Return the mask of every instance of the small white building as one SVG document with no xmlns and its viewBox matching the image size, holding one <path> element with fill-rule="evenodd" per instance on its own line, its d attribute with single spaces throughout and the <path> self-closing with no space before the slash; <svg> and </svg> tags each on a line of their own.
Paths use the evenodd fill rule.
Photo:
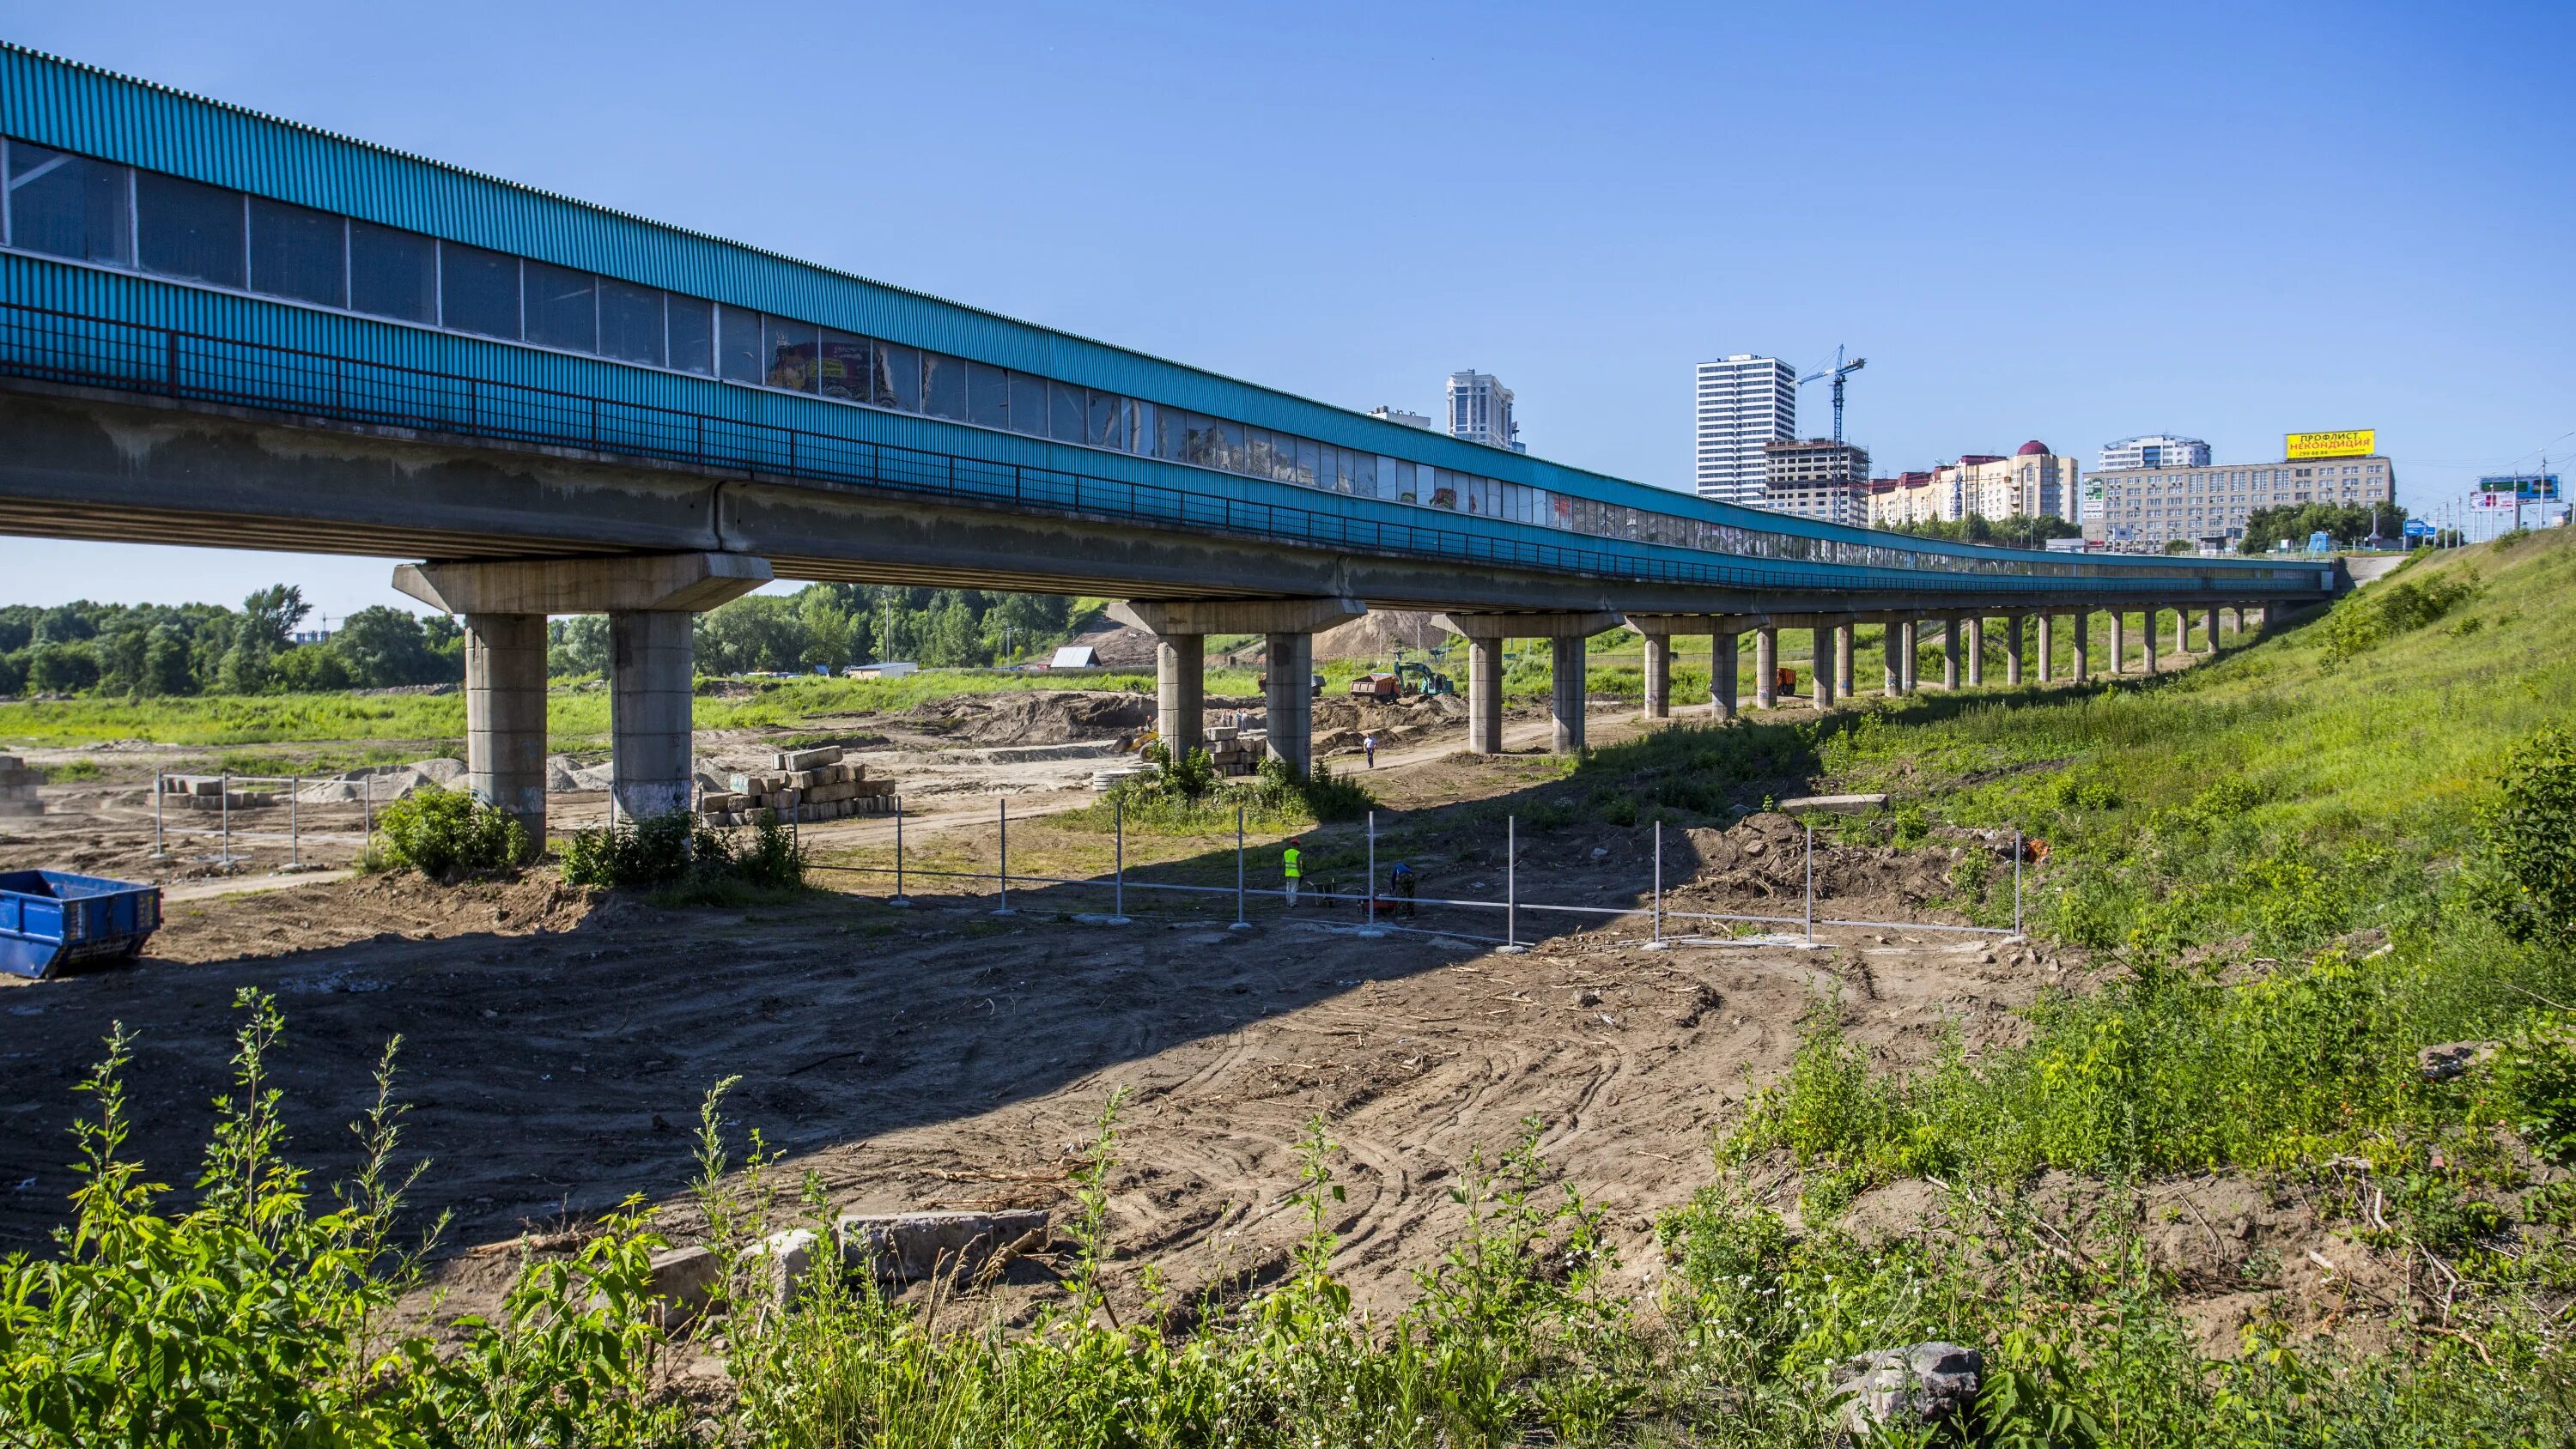
<svg viewBox="0 0 2576 1449">
<path fill-rule="evenodd" d="M 906 677 L 919 672 L 919 666 L 911 662 L 888 662 L 848 666 L 842 671 L 845 677 L 855 679 L 889 679 Z"/>
<path fill-rule="evenodd" d="M 1064 645 L 1055 650 L 1049 665 L 1049 669 L 1089 669 L 1101 667 L 1096 649 L 1090 646 Z"/>
</svg>

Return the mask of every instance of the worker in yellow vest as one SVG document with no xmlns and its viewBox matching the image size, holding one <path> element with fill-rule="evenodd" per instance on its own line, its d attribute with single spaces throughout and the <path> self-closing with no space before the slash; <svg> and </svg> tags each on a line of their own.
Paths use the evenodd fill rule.
<svg viewBox="0 0 2576 1449">
<path fill-rule="evenodd" d="M 1284 895 L 1287 907 L 1292 908 L 1296 905 L 1302 873 L 1301 864 L 1301 839 L 1292 836 L 1287 842 L 1283 854 Z"/>
</svg>

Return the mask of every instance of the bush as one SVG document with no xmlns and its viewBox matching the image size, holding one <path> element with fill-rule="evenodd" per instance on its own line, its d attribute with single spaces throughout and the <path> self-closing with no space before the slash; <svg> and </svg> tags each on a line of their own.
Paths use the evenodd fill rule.
<svg viewBox="0 0 2576 1449">
<path fill-rule="evenodd" d="M 804 885 L 805 856 L 793 835 L 768 811 L 744 838 L 740 833 L 703 826 L 692 813 L 676 811 L 599 830 L 578 831 L 563 850 L 563 876 L 568 885 L 657 892 L 680 904 L 737 904 L 758 895 L 797 891 Z"/>
<path fill-rule="evenodd" d="M 2563 949 L 2576 948 L 2576 737 L 2565 726 L 2550 723 L 2516 746 L 2507 758 L 2500 797 L 2482 813 L 2483 849 L 2475 874 L 2478 893 L 2487 910 L 2515 940 Z"/>
<path fill-rule="evenodd" d="M 386 807 L 380 816 L 381 856 L 388 865 L 413 868 L 432 878 L 447 879 L 459 873 L 513 868 L 534 859 L 536 849 L 517 818 L 474 799 L 469 793 L 426 784 Z"/>
<path fill-rule="evenodd" d="M 1194 750 L 1176 762 L 1160 743 L 1147 745 L 1142 757 L 1159 768 L 1154 773 L 1117 783 L 1095 806 L 1069 819 L 1094 830 L 1110 830 L 1122 816 L 1127 828 L 1190 831 L 1230 827 L 1238 807 L 1249 823 L 1271 826 L 1358 819 L 1375 806 L 1374 796 L 1359 782 L 1334 774 L 1320 762 L 1303 776 L 1279 760 L 1265 758 L 1250 781 L 1229 780 L 1218 774 L 1206 752 Z"/>
<path fill-rule="evenodd" d="M 2384 584 L 2349 597 L 2336 606 L 2325 622 L 2323 667 L 2331 669 L 2390 638 L 2430 625 L 2477 595 L 2476 579 L 2441 576 L 2418 581 L 2406 580 Z"/>
</svg>

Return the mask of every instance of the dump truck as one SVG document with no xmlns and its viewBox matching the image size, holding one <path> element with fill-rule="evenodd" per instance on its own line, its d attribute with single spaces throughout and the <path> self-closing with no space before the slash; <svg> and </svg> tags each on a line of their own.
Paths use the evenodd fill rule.
<svg viewBox="0 0 2576 1449">
<path fill-rule="evenodd" d="M 161 922 L 161 891 L 151 885 L 49 870 L 0 871 L 0 971 L 42 980 L 83 964 L 134 960 Z"/>
<path fill-rule="evenodd" d="M 1367 673 L 1353 679 L 1347 691 L 1352 698 L 1391 702 L 1401 691 L 1401 681 L 1397 673 Z"/>
</svg>

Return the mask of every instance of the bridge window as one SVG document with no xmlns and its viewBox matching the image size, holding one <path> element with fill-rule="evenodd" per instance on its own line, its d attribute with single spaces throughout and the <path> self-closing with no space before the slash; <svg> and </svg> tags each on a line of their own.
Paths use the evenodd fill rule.
<svg viewBox="0 0 2576 1449">
<path fill-rule="evenodd" d="M 826 328 L 822 329 L 819 371 L 819 390 L 824 396 L 852 402 L 867 403 L 873 400 L 871 344 L 867 338 Z"/>
<path fill-rule="evenodd" d="M 131 242 L 129 176 L 126 168 L 13 140 L 8 143 L 8 188 L 10 238 L 13 246 L 73 260 L 122 265 L 129 259 Z"/>
<path fill-rule="evenodd" d="M 1057 441 L 1080 443 L 1086 441 L 1084 389 L 1058 380 L 1049 384 L 1049 435 Z"/>
<path fill-rule="evenodd" d="M 599 350 L 602 355 L 622 361 L 664 366 L 666 359 L 665 298 L 660 290 L 602 278 L 599 284 Z"/>
<path fill-rule="evenodd" d="M 497 252 L 450 242 L 441 242 L 441 321 L 449 329 L 512 340 L 521 336 L 519 259 Z"/>
<path fill-rule="evenodd" d="M 967 366 L 962 360 L 925 350 L 921 353 L 922 369 L 922 411 L 928 415 L 958 421 L 967 421 L 968 408 Z"/>
<path fill-rule="evenodd" d="M 136 183 L 137 239 L 139 262 L 143 270 L 237 289 L 245 284 L 246 242 L 243 194 L 153 172 L 139 172 Z"/>
<path fill-rule="evenodd" d="M 760 314 L 752 310 L 721 304 L 717 307 L 719 375 L 725 379 L 750 384 L 759 384 L 765 375 Z"/>
<path fill-rule="evenodd" d="M 304 207 L 252 197 L 249 204 L 251 290 L 332 307 L 347 306 L 345 225 L 341 217 Z"/>
<path fill-rule="evenodd" d="M 438 273 L 437 243 L 425 236 L 354 220 L 349 223 L 350 292 L 352 309 L 365 313 L 418 323 L 437 323 Z"/>
<path fill-rule="evenodd" d="M 779 389 L 809 393 L 816 390 L 820 331 L 816 326 L 770 316 L 767 320 L 766 385 Z"/>
<path fill-rule="evenodd" d="M 980 426 L 1000 428 L 1007 425 L 1008 403 L 1008 371 L 995 365 L 968 361 L 964 366 L 967 382 L 967 421 Z"/>
<path fill-rule="evenodd" d="M 524 262 L 526 339 L 531 344 L 583 352 L 599 351 L 597 304 L 593 275 L 532 260 Z"/>
<path fill-rule="evenodd" d="M 1008 426 L 1015 431 L 1039 437 L 1048 436 L 1047 380 L 1026 373 L 1010 372 L 1009 380 Z"/>
<path fill-rule="evenodd" d="M 879 343 L 876 352 L 878 375 L 876 399 L 878 404 L 916 413 L 924 411 L 922 354 L 917 348 L 891 343 Z"/>
</svg>

